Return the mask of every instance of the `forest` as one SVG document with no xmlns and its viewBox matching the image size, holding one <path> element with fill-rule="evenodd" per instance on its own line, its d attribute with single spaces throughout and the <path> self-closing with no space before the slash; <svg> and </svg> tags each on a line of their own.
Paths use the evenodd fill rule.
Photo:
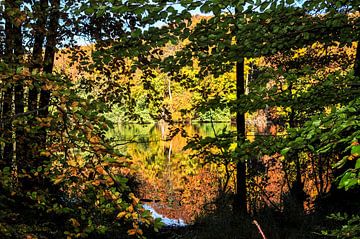
<svg viewBox="0 0 360 239">
<path fill-rule="evenodd" d="M 273 239 L 360 238 L 360 0 L 354 0 L 100 0 L 0 0 L 0 238 L 38 239 L 83 238 L 105 239 L 128 238 L 236 238 Z"/>
</svg>

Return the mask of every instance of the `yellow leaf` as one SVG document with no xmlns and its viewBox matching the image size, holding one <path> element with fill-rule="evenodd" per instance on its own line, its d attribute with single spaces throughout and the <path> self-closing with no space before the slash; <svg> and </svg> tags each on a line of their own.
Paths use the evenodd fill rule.
<svg viewBox="0 0 360 239">
<path fill-rule="evenodd" d="M 139 216 L 137 212 L 133 212 L 131 215 L 134 220 L 138 219 L 138 215 Z"/>
<path fill-rule="evenodd" d="M 77 163 L 81 166 L 83 166 L 85 163 L 85 161 L 81 155 L 77 155 L 76 158 Z"/>
<path fill-rule="evenodd" d="M 118 213 L 116 217 L 117 219 L 121 219 L 123 217 L 128 213 L 124 211 L 119 213 Z"/>
<path fill-rule="evenodd" d="M 235 151 L 237 147 L 237 143 L 232 143 L 229 148 L 229 151 Z"/>
<path fill-rule="evenodd" d="M 41 153 L 40 151 L 40 156 L 43 156 L 48 157 L 52 154 L 50 152 L 46 151 L 42 151 Z"/>
<path fill-rule="evenodd" d="M 54 183 L 55 185 L 60 183 L 63 179 L 62 177 L 55 179 Z"/>
<path fill-rule="evenodd" d="M 78 164 L 77 163 L 74 159 L 71 159 L 67 161 L 68 165 L 74 167 Z"/>
<path fill-rule="evenodd" d="M 79 227 L 80 225 L 78 221 L 74 218 L 71 218 L 70 221 L 74 227 Z"/>
<path fill-rule="evenodd" d="M 128 212 L 133 212 L 134 210 L 133 206 L 131 204 L 127 209 Z"/>
</svg>

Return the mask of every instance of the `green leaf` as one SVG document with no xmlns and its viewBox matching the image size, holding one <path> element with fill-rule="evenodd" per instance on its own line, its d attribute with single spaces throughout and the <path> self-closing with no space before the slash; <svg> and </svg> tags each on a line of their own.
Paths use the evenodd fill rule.
<svg viewBox="0 0 360 239">
<path fill-rule="evenodd" d="M 282 154 L 280 155 L 286 155 L 291 148 L 289 147 L 282 149 L 280 153 Z"/>
<path fill-rule="evenodd" d="M 360 169 L 360 158 L 358 158 L 355 165 L 355 169 Z"/>
<path fill-rule="evenodd" d="M 260 7 L 260 11 L 265 11 L 263 10 L 267 9 L 268 5 L 269 7 L 270 1 L 266 1 L 262 3 Z"/>
<path fill-rule="evenodd" d="M 312 125 L 316 127 L 320 126 L 321 122 L 320 118 L 319 120 L 316 120 L 312 122 Z"/>
<path fill-rule="evenodd" d="M 357 155 L 360 156 L 360 145 L 354 145 L 356 146 L 352 146 L 351 150 L 351 154 Z"/>
</svg>

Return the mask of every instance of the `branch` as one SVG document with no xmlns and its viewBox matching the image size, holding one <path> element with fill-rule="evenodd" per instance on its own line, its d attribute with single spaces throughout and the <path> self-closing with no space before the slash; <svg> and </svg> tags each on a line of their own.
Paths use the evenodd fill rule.
<svg viewBox="0 0 360 239">
<path fill-rule="evenodd" d="M 267 239 L 259 224 L 256 220 L 253 220 L 253 224 L 255 224 L 261 235 L 263 239 Z"/>
<path fill-rule="evenodd" d="M 50 106 L 51 105 L 46 105 L 46 106 L 33 110 L 21 113 L 19 113 L 9 117 L 5 117 L 1 118 L 1 121 L 11 120 L 19 117 L 30 115 L 39 112 L 37 111 L 41 111 L 44 110 Z"/>
</svg>

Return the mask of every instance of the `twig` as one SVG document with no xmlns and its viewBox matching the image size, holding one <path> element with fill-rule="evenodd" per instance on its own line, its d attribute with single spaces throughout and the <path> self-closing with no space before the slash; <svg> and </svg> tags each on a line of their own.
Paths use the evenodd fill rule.
<svg viewBox="0 0 360 239">
<path fill-rule="evenodd" d="M 253 224 L 255 224 L 261 235 L 263 239 L 267 239 L 259 224 L 256 220 L 253 220 Z"/>
</svg>

